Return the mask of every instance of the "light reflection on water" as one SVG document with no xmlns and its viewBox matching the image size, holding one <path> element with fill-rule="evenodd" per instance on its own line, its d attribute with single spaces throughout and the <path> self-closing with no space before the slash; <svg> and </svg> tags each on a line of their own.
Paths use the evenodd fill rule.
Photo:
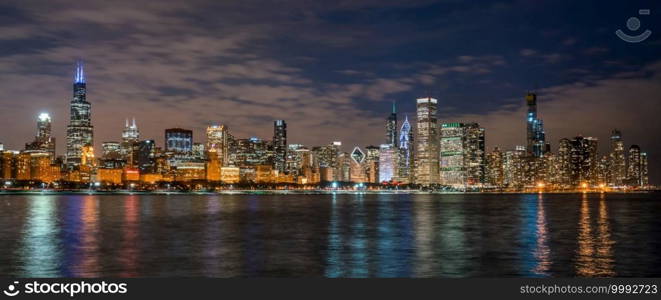
<svg viewBox="0 0 661 300">
<path fill-rule="evenodd" d="M 480 277 L 513 276 L 533 277 L 564 276 L 606 277 L 611 276 L 659 276 L 661 240 L 660 202 L 657 194 L 577 194 L 477 195 L 330 194 L 326 195 L 125 195 L 118 196 L 70 195 L 0 196 L 0 238 L 4 242 L 0 253 L 11 253 L 0 258 L 0 275 L 26 277 L 91 277 L 108 276 L 131 277 L 185 276 L 228 277 L 245 276 L 324 277 Z"/>
</svg>

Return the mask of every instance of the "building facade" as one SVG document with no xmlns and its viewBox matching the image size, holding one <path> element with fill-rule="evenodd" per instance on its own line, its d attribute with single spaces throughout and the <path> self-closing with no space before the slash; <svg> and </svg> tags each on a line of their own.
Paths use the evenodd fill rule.
<svg viewBox="0 0 661 300">
<path fill-rule="evenodd" d="M 537 117 L 537 96 L 535 93 L 529 92 L 525 98 L 528 110 L 526 116 L 527 140 L 527 144 L 526 148 L 528 156 L 541 157 L 546 151 L 545 134 L 542 120 Z"/>
<path fill-rule="evenodd" d="M 417 108 L 416 136 L 415 159 L 415 183 L 425 186 L 427 186 L 439 183 L 439 137 L 437 123 L 437 110 L 438 100 L 430 97 L 420 98 L 416 100 Z"/>
<path fill-rule="evenodd" d="M 82 63 L 78 63 L 74 79 L 73 90 L 73 98 L 70 104 L 70 120 L 67 129 L 66 165 L 70 169 L 80 166 L 82 158 L 82 150 L 84 146 L 93 146 L 93 128 L 91 120 L 91 104 L 86 99 L 86 80 Z"/>
<path fill-rule="evenodd" d="M 280 173 L 284 174 L 286 170 L 287 148 L 287 123 L 283 120 L 275 120 L 274 123 L 274 132 L 272 144 L 273 144 L 274 160 L 274 169 Z"/>
<path fill-rule="evenodd" d="M 193 132 L 190 130 L 178 128 L 165 129 L 165 149 L 167 152 L 182 153 L 191 153 L 193 149 Z"/>
</svg>

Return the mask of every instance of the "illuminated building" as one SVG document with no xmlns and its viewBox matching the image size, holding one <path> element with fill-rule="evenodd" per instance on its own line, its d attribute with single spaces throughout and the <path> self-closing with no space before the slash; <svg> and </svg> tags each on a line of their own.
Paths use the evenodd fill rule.
<svg viewBox="0 0 661 300">
<path fill-rule="evenodd" d="M 259 166 L 255 166 L 255 177 L 254 181 L 257 183 L 271 183 L 275 181 L 274 178 L 274 173 L 273 175 L 274 170 L 272 166 L 270 165 L 257 165 Z"/>
<path fill-rule="evenodd" d="M 463 186 L 465 183 L 465 175 L 464 150 L 465 135 L 464 124 L 460 123 L 445 123 L 441 125 L 440 148 L 440 170 L 441 184 L 453 186 Z"/>
<path fill-rule="evenodd" d="M 212 148 L 208 153 L 208 158 L 206 164 L 206 180 L 212 182 L 221 180 L 221 169 L 222 165 L 221 165 L 219 156 L 215 154 L 216 148 Z"/>
<path fill-rule="evenodd" d="M 94 149 L 92 145 L 84 145 L 81 150 L 81 160 L 79 165 L 80 177 L 80 182 L 88 182 L 92 181 L 96 170 L 97 162 L 94 153 Z"/>
<path fill-rule="evenodd" d="M 597 138 L 578 136 L 571 140 L 567 139 L 560 140 L 559 156 L 561 157 L 562 173 L 565 177 L 562 181 L 562 184 L 574 186 L 578 186 L 584 184 L 597 184 L 597 166 L 598 162 L 597 151 Z"/>
<path fill-rule="evenodd" d="M 137 166 L 141 173 L 155 173 L 155 163 L 156 149 L 154 140 L 144 140 L 137 143 Z"/>
<path fill-rule="evenodd" d="M 487 183 L 492 186 L 499 187 L 503 186 L 504 184 L 503 154 L 498 147 L 495 147 L 493 151 L 487 154 L 486 158 L 487 162 Z"/>
<path fill-rule="evenodd" d="M 345 180 L 342 181 L 349 181 L 359 183 L 367 182 L 365 167 L 364 163 L 366 158 L 366 156 L 362 150 L 358 147 L 355 147 L 352 152 L 350 156 L 349 176 L 344 176 Z"/>
<path fill-rule="evenodd" d="M 629 185 L 636 186 L 640 186 L 642 182 L 641 169 L 641 148 L 637 145 L 631 145 L 629 149 L 628 164 L 628 170 L 627 174 L 628 180 Z"/>
<path fill-rule="evenodd" d="M 99 168 L 97 171 L 97 180 L 105 184 L 121 185 L 122 183 L 122 177 L 123 171 L 122 169 L 114 168 Z"/>
<path fill-rule="evenodd" d="M 529 156 L 542 157 L 546 151 L 545 134 L 542 120 L 537 118 L 537 94 L 529 92 L 526 96 L 526 101 L 528 109 L 526 118 L 527 130 L 527 145 L 526 149 Z"/>
<path fill-rule="evenodd" d="M 225 166 L 228 162 L 229 148 L 229 141 L 228 128 L 224 125 L 213 125 L 206 128 L 206 139 L 207 137 L 206 146 L 207 151 L 210 155 L 212 153 L 218 157 L 218 160 L 221 166 Z"/>
<path fill-rule="evenodd" d="M 281 173 L 284 173 L 286 169 L 287 147 L 287 125 L 284 120 L 275 120 L 274 123 L 274 132 L 272 144 L 273 144 L 274 160 L 274 169 Z"/>
<path fill-rule="evenodd" d="M 383 144 L 380 146 L 379 163 L 379 182 L 388 182 L 397 181 L 397 177 L 398 171 L 397 169 L 398 165 L 399 152 L 397 148 L 393 145 L 389 144 Z"/>
<path fill-rule="evenodd" d="M 640 185 L 644 187 L 648 186 L 649 185 L 648 166 L 648 160 L 647 153 L 643 152 L 641 154 L 641 168 L 640 166 L 641 174 L 641 178 Z"/>
<path fill-rule="evenodd" d="M 44 151 L 49 153 L 51 157 L 51 160 L 55 158 L 55 138 L 51 136 L 51 118 L 48 113 L 42 113 L 38 116 L 37 125 L 37 133 L 35 139 L 32 143 L 26 144 L 26 150 Z"/>
<path fill-rule="evenodd" d="M 176 174 L 176 181 L 180 181 L 185 182 L 196 180 L 204 180 L 206 176 L 206 172 L 205 163 L 199 162 L 182 162 L 177 165 Z"/>
<path fill-rule="evenodd" d="M 18 152 L 12 151 L 5 151 L 3 150 L 0 154 L 0 178 L 5 179 L 15 179 L 14 172 L 14 159 Z"/>
<path fill-rule="evenodd" d="M 386 144 L 392 145 L 393 148 L 396 148 L 398 146 L 397 123 L 397 116 L 395 103 L 393 100 L 392 107 L 392 111 L 388 118 L 387 117 L 386 126 Z"/>
<path fill-rule="evenodd" d="M 400 153 L 398 171 L 398 180 L 402 182 L 409 183 L 413 181 L 414 169 L 414 138 L 413 131 L 408 120 L 408 116 L 405 116 L 405 119 L 401 127 L 399 137 L 399 145 Z"/>
<path fill-rule="evenodd" d="M 231 184 L 235 184 L 239 182 L 240 180 L 240 168 L 236 167 L 222 167 L 221 170 L 221 181 L 224 183 Z"/>
<path fill-rule="evenodd" d="M 595 180 L 598 185 L 606 184 L 613 176 L 611 174 L 611 162 L 610 157 L 606 155 L 602 155 L 598 160 L 597 162 L 596 171 L 596 180 Z"/>
<path fill-rule="evenodd" d="M 193 132 L 190 130 L 178 128 L 165 129 L 165 151 L 171 152 L 178 153 L 190 154 L 192 152 L 193 142 Z"/>
<path fill-rule="evenodd" d="M 124 166 L 126 162 L 124 157 L 121 152 L 121 147 L 119 142 L 109 141 L 111 142 L 102 142 L 102 156 L 100 160 L 100 166 L 104 168 L 116 169 L 120 169 Z"/>
<path fill-rule="evenodd" d="M 315 164 L 319 167 L 321 175 L 321 181 L 327 182 L 330 181 L 341 181 L 341 171 L 342 167 L 339 161 L 341 142 L 339 141 L 335 141 L 330 144 L 326 146 L 316 147 L 312 148 L 313 154 L 317 161 Z"/>
<path fill-rule="evenodd" d="M 31 155 L 28 153 L 20 153 L 16 158 L 16 179 L 19 180 L 30 180 L 31 178 Z"/>
<path fill-rule="evenodd" d="M 625 150 L 624 143 L 622 139 L 622 135 L 620 131 L 616 129 L 613 129 L 610 139 L 610 155 L 609 178 L 608 183 L 613 186 L 619 186 L 623 185 L 626 181 L 627 177 L 626 160 L 625 155 Z"/>
<path fill-rule="evenodd" d="M 70 121 L 67 130 L 67 140 L 66 163 L 69 169 L 79 166 L 81 162 L 83 153 L 82 152 L 83 147 L 89 145 L 93 145 L 93 127 L 91 121 L 91 104 L 86 101 L 86 82 L 82 63 L 78 63 L 74 79 L 73 90 L 73 99 L 70 103 Z"/>
<path fill-rule="evenodd" d="M 478 123 L 443 123 L 441 127 L 440 154 L 440 165 L 441 183 L 445 185 L 456 186 L 474 186 L 484 183 L 485 173 L 485 146 L 484 129 L 479 127 Z"/>
<path fill-rule="evenodd" d="M 298 176 L 300 172 L 301 167 L 303 158 L 302 153 L 297 150 L 300 150 L 306 152 L 309 154 L 309 150 L 304 146 L 300 144 L 289 144 L 288 146 L 286 162 L 286 173 Z M 309 155 L 306 157 L 311 158 L 311 156 Z"/>
<path fill-rule="evenodd" d="M 148 173 L 146 174 L 140 174 L 140 182 L 152 184 L 157 183 L 155 182 L 165 181 L 162 174 L 154 173 Z"/>
<path fill-rule="evenodd" d="M 298 176 L 300 182 L 305 182 L 303 184 L 319 183 L 320 179 L 319 167 L 315 165 L 315 161 L 314 153 L 310 150 L 302 145 L 294 144 L 289 145 L 288 167 L 290 174 Z"/>
<path fill-rule="evenodd" d="M 109 158 L 118 159 L 121 157 L 120 148 L 120 143 L 118 142 L 110 141 L 108 142 L 103 142 L 102 145 L 102 157 L 105 158 Z"/>
<path fill-rule="evenodd" d="M 122 177 L 122 181 L 127 182 L 135 181 L 139 181 L 140 179 L 140 174 L 139 169 L 135 168 L 124 168 L 123 170 Z"/>
<path fill-rule="evenodd" d="M 83 166 L 87 166 L 91 168 L 95 167 L 96 166 L 96 162 L 94 154 L 94 150 L 92 145 L 85 145 L 81 150 L 81 161 L 80 165 Z"/>
<path fill-rule="evenodd" d="M 205 144 L 201 143 L 193 143 L 192 149 L 191 156 L 192 159 L 198 161 L 202 161 L 206 159 L 206 155 Z"/>
<path fill-rule="evenodd" d="M 485 130 L 476 123 L 470 123 L 465 125 L 464 144 L 464 161 L 466 173 L 465 181 L 467 185 L 471 186 L 484 184 L 485 178 Z"/>
<path fill-rule="evenodd" d="M 415 183 L 423 185 L 439 184 L 439 147 L 437 121 L 437 99 L 429 97 L 425 98 L 420 98 L 416 100 L 417 106 L 417 116 L 415 158 Z"/>
<path fill-rule="evenodd" d="M 139 141 L 140 134 L 138 128 L 136 124 L 135 117 L 130 124 L 128 117 L 125 121 L 125 126 L 122 132 L 122 141 L 119 146 L 119 151 L 122 159 L 132 167 L 137 167 L 137 161 L 134 160 L 138 156 L 133 153 L 135 146 Z"/>
<path fill-rule="evenodd" d="M 367 174 L 367 181 L 371 183 L 379 183 L 379 173 L 380 147 L 370 146 L 365 147 L 366 153 L 365 165 Z"/>
<path fill-rule="evenodd" d="M 272 164 L 273 160 L 273 151 L 269 149 L 269 144 L 267 141 L 254 137 L 247 139 L 236 139 L 236 146 L 230 154 L 230 158 L 231 164 L 239 167 Z"/>
<path fill-rule="evenodd" d="M 336 181 L 347 182 L 351 181 L 350 177 L 350 172 L 351 168 L 352 160 L 349 153 L 343 152 L 338 153 L 338 167 L 335 169 L 334 174 Z"/>
<path fill-rule="evenodd" d="M 51 153 L 47 151 L 29 150 L 13 156 L 16 169 L 15 172 L 16 179 L 21 180 L 28 180 L 39 181 L 45 183 L 50 183 L 60 179 L 60 166 L 52 164 L 52 157 Z"/>
<path fill-rule="evenodd" d="M 504 185 L 510 188 L 520 189 L 525 185 L 526 177 L 526 150 L 525 146 L 516 146 L 514 150 L 506 151 L 504 155 L 503 165 L 504 175 Z"/>
</svg>

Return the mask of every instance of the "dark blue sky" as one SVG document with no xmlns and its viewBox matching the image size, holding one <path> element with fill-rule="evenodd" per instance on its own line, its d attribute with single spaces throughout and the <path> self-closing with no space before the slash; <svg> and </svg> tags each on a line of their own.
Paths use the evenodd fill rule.
<svg viewBox="0 0 661 300">
<path fill-rule="evenodd" d="M 85 61 L 97 148 L 102 141 L 119 140 L 124 118 L 135 116 L 144 138 L 154 138 L 161 144 L 164 128 L 179 126 L 194 129 L 197 141 L 203 141 L 204 128 L 211 123 L 225 123 L 237 137 L 257 136 L 270 139 L 273 119 L 284 118 L 289 124 L 289 142 L 317 145 L 340 139 L 348 147 L 382 143 L 385 138 L 384 125 L 392 101 L 396 101 L 400 112 L 413 116 L 415 98 L 429 94 L 439 99 L 440 121 L 477 121 L 487 129 L 487 147 L 500 146 L 506 149 L 525 143 L 523 95 L 533 88 L 539 93 L 539 112 L 554 150 L 560 138 L 581 134 L 600 138 L 601 150 L 606 152 L 608 134 L 612 128 L 622 129 L 627 146 L 634 143 L 650 154 L 651 181 L 658 183 L 661 176 L 661 143 L 658 138 L 661 89 L 661 5 L 656 1 L 329 1 L 77 1 L 54 1 L 6 1 L 0 4 L 0 125 L 0 142 L 15 150 L 34 137 L 36 115 L 45 110 L 52 114 L 60 154 L 63 148 L 74 63 L 78 58 Z M 647 28 L 653 32 L 650 38 L 639 44 L 626 43 L 615 36 L 617 28 L 635 35 Z M 628 17 L 640 17 L 642 29 L 632 33 L 625 27 Z M 640 8 L 651 8 L 651 16 L 638 16 Z"/>
</svg>

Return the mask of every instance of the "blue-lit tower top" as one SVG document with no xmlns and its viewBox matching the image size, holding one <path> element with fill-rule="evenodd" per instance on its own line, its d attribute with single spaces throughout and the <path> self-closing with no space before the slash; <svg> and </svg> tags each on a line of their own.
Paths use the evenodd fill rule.
<svg viewBox="0 0 661 300">
<path fill-rule="evenodd" d="M 76 65 L 76 70 L 74 78 L 74 84 L 84 84 L 85 82 L 85 77 L 83 63 L 82 61 L 78 61 Z"/>
<path fill-rule="evenodd" d="M 542 120 L 537 117 L 537 95 L 533 92 L 529 92 L 526 96 L 526 102 L 528 109 L 526 117 L 527 133 L 527 153 L 529 156 L 542 157 L 546 150 L 545 134 Z"/>
</svg>

